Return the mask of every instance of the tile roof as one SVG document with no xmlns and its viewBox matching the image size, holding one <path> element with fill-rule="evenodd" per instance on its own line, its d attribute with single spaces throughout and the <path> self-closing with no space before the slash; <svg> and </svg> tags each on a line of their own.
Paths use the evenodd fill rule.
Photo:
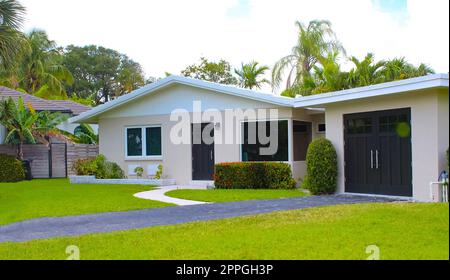
<svg viewBox="0 0 450 280">
<path fill-rule="evenodd" d="M 92 109 L 91 107 L 81 104 L 75 102 L 70 100 L 52 100 L 51 102 L 55 103 L 59 106 L 71 110 L 73 115 L 76 116 L 81 114 Z"/>
<path fill-rule="evenodd" d="M 0 86 L 0 99 L 8 98 L 11 97 L 16 102 L 21 96 L 23 99 L 25 104 L 31 104 L 36 111 L 46 111 L 68 113 L 74 116 L 76 116 L 91 109 L 90 107 L 76 103 L 71 101 L 60 100 L 47 100 L 28 94 L 17 91 L 6 87 Z"/>
</svg>

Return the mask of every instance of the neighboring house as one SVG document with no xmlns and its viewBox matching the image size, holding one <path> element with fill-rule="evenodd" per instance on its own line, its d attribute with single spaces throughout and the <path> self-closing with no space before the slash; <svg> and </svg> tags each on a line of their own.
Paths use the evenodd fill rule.
<svg viewBox="0 0 450 280">
<path fill-rule="evenodd" d="M 34 110 L 38 111 L 42 111 L 59 112 L 65 114 L 69 117 L 77 116 L 82 113 L 90 110 L 91 107 L 79 104 L 72 101 L 64 100 L 47 100 L 28 94 L 16 91 L 6 87 L 0 86 L 0 100 L 5 99 L 10 97 L 16 102 L 21 96 L 24 101 L 24 104 L 30 104 Z M 61 124 L 59 128 L 70 133 L 74 133 L 75 128 L 79 126 L 79 124 L 73 124 L 68 120 Z M 0 144 L 2 144 L 6 136 L 6 129 L 0 125 Z M 97 132 L 98 127 L 94 124 L 93 129 Z"/>
<path fill-rule="evenodd" d="M 177 184 L 188 184 L 213 179 L 214 163 L 248 161 L 281 161 L 291 164 L 295 180 L 304 178 L 306 171 L 306 150 L 313 139 L 325 137 L 332 141 L 337 151 L 339 167 L 338 192 L 409 197 L 422 201 L 429 201 L 429 182 L 436 180 L 439 174 L 447 165 L 445 153 L 449 145 L 449 94 L 447 73 L 422 77 L 342 91 L 292 99 L 182 77 L 172 76 L 147 86 L 100 106 L 71 119 L 72 122 L 99 124 L 100 142 L 100 153 L 120 164 L 131 176 L 136 165 L 149 170 L 157 164 L 163 164 L 165 176 L 177 180 Z M 251 122 L 278 122 L 278 149 L 274 155 L 263 155 L 258 152 L 265 143 L 249 144 Z M 196 138 L 195 126 L 206 131 L 208 122 L 213 124 L 214 142 L 191 145 L 191 143 L 178 143 L 176 131 L 181 127 L 187 130 L 189 139 Z M 242 115 L 236 118 L 237 128 L 224 123 L 226 113 L 231 109 L 240 110 L 255 109 L 278 109 L 278 117 Z M 199 111 L 212 113 L 211 109 L 219 110 L 219 116 L 203 119 L 193 119 L 193 112 Z M 172 114 L 176 110 L 181 114 L 180 108 L 192 118 L 183 127 Z M 243 143 L 227 143 L 222 136 L 235 130 Z M 195 101 L 201 101 L 201 109 Z"/>
</svg>

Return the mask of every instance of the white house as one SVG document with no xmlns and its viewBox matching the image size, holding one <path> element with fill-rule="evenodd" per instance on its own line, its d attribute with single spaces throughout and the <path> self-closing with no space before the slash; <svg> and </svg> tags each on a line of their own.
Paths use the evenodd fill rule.
<svg viewBox="0 0 450 280">
<path fill-rule="evenodd" d="M 100 137 L 100 153 L 121 165 L 124 170 L 132 170 L 136 166 L 149 167 L 159 164 L 163 164 L 165 177 L 175 179 L 180 185 L 213 180 L 214 164 L 225 162 L 254 161 L 281 161 L 291 164 L 295 180 L 301 180 L 306 174 L 306 149 L 313 139 L 325 137 L 332 141 L 338 153 L 339 163 L 338 192 L 407 197 L 421 201 L 430 201 L 429 182 L 436 180 L 439 174 L 447 165 L 445 153 L 449 145 L 449 95 L 447 74 L 437 74 L 360 88 L 293 99 L 182 77 L 172 76 L 154 83 L 72 118 L 71 122 L 98 124 Z M 264 124 L 259 127 L 278 127 L 268 136 L 275 136 L 278 148 L 271 154 L 261 153 L 262 148 L 267 148 L 267 143 L 257 138 L 256 142 L 251 142 L 253 124 Z M 194 142 L 200 132 L 211 137 L 212 141 Z M 257 131 L 258 136 L 264 133 Z"/>
</svg>

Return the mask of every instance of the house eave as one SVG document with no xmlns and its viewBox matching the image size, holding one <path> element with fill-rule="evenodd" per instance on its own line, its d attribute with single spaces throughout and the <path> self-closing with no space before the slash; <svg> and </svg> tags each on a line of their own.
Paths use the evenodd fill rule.
<svg viewBox="0 0 450 280">
<path fill-rule="evenodd" d="M 319 107 L 323 107 L 330 104 L 374 97 L 396 94 L 400 94 L 427 89 L 438 88 L 449 88 L 449 78 L 448 74 L 435 74 L 422 77 L 386 83 L 364 87 L 340 91 L 304 97 L 295 98 L 294 107 L 296 108 Z"/>
</svg>

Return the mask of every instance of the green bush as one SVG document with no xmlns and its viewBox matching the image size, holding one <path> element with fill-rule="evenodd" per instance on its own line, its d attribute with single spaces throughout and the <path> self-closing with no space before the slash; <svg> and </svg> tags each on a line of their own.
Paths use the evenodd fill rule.
<svg viewBox="0 0 450 280">
<path fill-rule="evenodd" d="M 25 172 L 21 161 L 17 160 L 15 157 L 7 155 L 0 154 L 0 182 L 17 182 L 21 181 L 25 179 Z"/>
<path fill-rule="evenodd" d="M 311 191 L 311 193 L 316 195 L 321 194 L 330 194 L 335 192 L 337 187 L 337 178 L 338 174 L 337 159 L 337 154 L 333 145 L 329 140 L 322 138 L 314 141 L 310 144 L 307 153 L 307 175 L 302 186 Z"/>
<path fill-rule="evenodd" d="M 292 177 L 292 173 L 290 164 L 270 162 L 242 162 L 238 163 L 223 163 L 215 166 L 215 186 L 219 189 L 294 189 L 296 185 L 295 181 Z"/>
<path fill-rule="evenodd" d="M 100 155 L 95 158 L 80 159 L 76 161 L 73 168 L 77 175 L 82 176 L 94 176 L 98 179 L 121 179 L 125 178 L 125 174 L 118 164 L 111 162 L 107 161 L 105 156 Z"/>
</svg>

